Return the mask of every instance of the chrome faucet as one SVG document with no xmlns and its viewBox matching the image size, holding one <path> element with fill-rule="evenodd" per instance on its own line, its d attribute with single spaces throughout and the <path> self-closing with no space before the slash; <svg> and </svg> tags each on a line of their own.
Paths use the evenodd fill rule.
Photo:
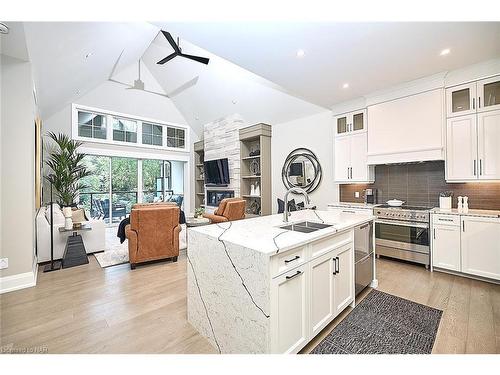
<svg viewBox="0 0 500 375">
<path fill-rule="evenodd" d="M 307 192 L 303 189 L 298 187 L 292 187 L 285 193 L 284 200 L 284 204 L 283 221 L 288 223 L 288 219 L 290 215 L 290 213 L 288 210 L 288 196 L 290 193 L 301 194 L 303 195 L 305 199 L 305 203 L 304 207 L 307 208 L 310 206 L 310 199 Z"/>
</svg>

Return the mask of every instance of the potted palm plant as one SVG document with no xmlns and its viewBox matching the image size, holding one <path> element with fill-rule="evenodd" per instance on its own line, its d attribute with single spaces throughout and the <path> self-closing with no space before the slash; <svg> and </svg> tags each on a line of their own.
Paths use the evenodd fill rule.
<svg viewBox="0 0 500 375">
<path fill-rule="evenodd" d="M 48 159 L 44 162 L 51 169 L 51 173 L 45 177 L 52 185 L 55 189 L 59 204 L 65 212 L 65 217 L 71 217 L 71 208 L 75 203 L 80 189 L 86 187 L 80 182 L 83 178 L 88 176 L 92 173 L 86 169 L 83 160 L 86 154 L 78 153 L 77 149 L 82 145 L 82 142 L 73 140 L 70 137 L 63 133 L 56 134 L 50 131 L 47 136 L 55 142 L 49 153 Z"/>
</svg>

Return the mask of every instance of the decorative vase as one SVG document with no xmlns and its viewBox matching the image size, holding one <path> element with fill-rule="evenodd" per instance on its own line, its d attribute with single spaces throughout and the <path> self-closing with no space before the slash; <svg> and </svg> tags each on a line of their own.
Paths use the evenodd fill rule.
<svg viewBox="0 0 500 375">
<path fill-rule="evenodd" d="M 447 210 L 451 210 L 452 204 L 452 199 L 449 195 L 448 197 L 439 197 L 440 209 Z"/>
<path fill-rule="evenodd" d="M 259 196 L 260 196 L 260 186 L 258 182 L 256 182 L 255 185 L 254 191 L 254 195 Z"/>
<path fill-rule="evenodd" d="M 250 191 L 250 195 L 252 196 L 256 195 L 255 192 L 255 188 L 254 184 L 251 184 L 250 187 L 251 187 Z"/>
<path fill-rule="evenodd" d="M 65 207 L 62 209 L 65 220 L 65 228 L 66 230 L 70 230 L 73 229 L 72 214 L 72 208 L 70 207 Z"/>
</svg>

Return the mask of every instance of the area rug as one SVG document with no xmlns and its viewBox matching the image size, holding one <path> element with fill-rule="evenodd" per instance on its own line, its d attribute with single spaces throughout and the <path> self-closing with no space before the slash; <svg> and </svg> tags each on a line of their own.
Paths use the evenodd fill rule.
<svg viewBox="0 0 500 375">
<path fill-rule="evenodd" d="M 336 326 L 332 332 L 315 347 L 311 354 L 430 354 L 432 350 L 443 311 L 382 292 L 373 290 L 355 307 L 350 314 Z"/>
</svg>

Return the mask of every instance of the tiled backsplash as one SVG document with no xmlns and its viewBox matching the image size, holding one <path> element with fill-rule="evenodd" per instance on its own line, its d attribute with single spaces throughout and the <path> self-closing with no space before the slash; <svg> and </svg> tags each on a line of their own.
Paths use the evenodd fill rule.
<svg viewBox="0 0 500 375">
<path fill-rule="evenodd" d="M 453 191 L 453 207 L 457 207 L 457 196 L 469 196 L 469 208 L 500 210 L 500 182 L 496 183 L 446 183 L 444 161 L 435 161 L 420 163 L 384 165 L 376 165 L 375 170 L 375 184 L 352 184 L 340 185 L 340 201 L 345 202 L 364 202 L 363 191 L 367 188 L 376 188 L 378 195 L 378 203 L 384 203 L 390 199 L 399 199 L 405 201 L 409 205 L 435 207 L 439 206 L 439 193 L 445 191 Z M 355 198 L 355 192 L 360 192 L 360 198 Z"/>
</svg>

